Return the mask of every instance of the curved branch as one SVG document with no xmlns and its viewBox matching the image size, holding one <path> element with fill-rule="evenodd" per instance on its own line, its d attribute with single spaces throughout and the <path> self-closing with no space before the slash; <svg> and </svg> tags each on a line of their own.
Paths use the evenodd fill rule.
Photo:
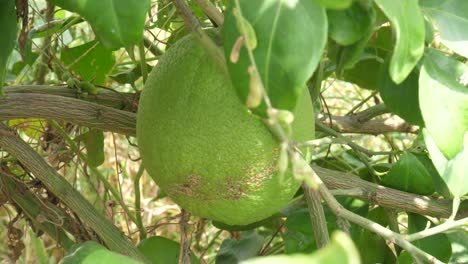
<svg viewBox="0 0 468 264">
<path fill-rule="evenodd" d="M 447 218 L 450 217 L 452 210 L 452 201 L 448 200 L 438 200 L 425 196 L 409 193 L 386 187 L 363 180 L 357 176 L 351 174 L 323 168 L 318 166 L 313 166 L 314 171 L 318 174 L 328 188 L 332 190 L 334 189 L 345 190 L 350 189 L 354 190 L 358 189 L 362 192 L 349 192 L 348 195 L 356 198 L 363 199 L 381 206 L 430 216 Z M 467 213 L 465 212 L 460 212 L 459 216 Z"/>
<path fill-rule="evenodd" d="M 79 98 L 79 95 L 76 89 L 72 89 L 67 86 L 34 85 L 19 85 L 17 86 L 7 86 L 3 87 L 5 94 L 11 94 L 16 93 L 20 94 L 29 93 L 37 94 L 54 95 L 78 99 L 91 102 L 94 102 L 102 105 L 129 111 L 136 112 L 139 94 L 131 93 L 123 93 L 110 89 L 98 87 L 98 91 L 96 95 L 87 95 L 89 96 Z"/>
<path fill-rule="evenodd" d="M 7 120 L 25 118 L 40 118 L 71 122 L 81 125 L 124 134 L 134 136 L 136 133 L 136 115 L 130 112 L 120 110 L 81 100 L 60 96 L 40 94 L 16 94 L 14 93 L 0 98 L 0 121 Z"/>
</svg>

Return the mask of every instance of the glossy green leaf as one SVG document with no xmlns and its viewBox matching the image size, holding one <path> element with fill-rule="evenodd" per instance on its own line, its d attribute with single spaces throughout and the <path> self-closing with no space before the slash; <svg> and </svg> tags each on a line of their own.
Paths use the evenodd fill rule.
<svg viewBox="0 0 468 264">
<path fill-rule="evenodd" d="M 468 67 L 462 63 L 450 58 L 435 50 L 429 50 L 426 55 L 419 79 L 419 96 L 420 106 L 426 127 L 440 150 L 444 154 L 447 159 L 451 159 L 460 152 L 463 142 L 463 138 L 468 128 L 468 87 L 462 85 L 467 83 Z"/>
<path fill-rule="evenodd" d="M 452 252 L 451 244 L 448 238 L 445 234 L 441 233 L 435 235 L 412 242 L 415 245 L 424 251 L 430 254 L 445 263 L 451 258 Z M 430 222 L 426 217 L 412 213 L 408 213 L 408 232 L 409 234 L 425 230 Z"/>
<path fill-rule="evenodd" d="M 93 241 L 88 241 L 78 245 L 66 256 L 62 259 L 60 263 L 65 264 L 84 264 L 107 263 L 132 264 L 136 264 L 143 263 L 136 260 L 132 259 L 127 256 L 122 255 L 111 251 L 106 248 L 100 244 Z"/>
<path fill-rule="evenodd" d="M 375 2 L 391 22 L 396 38 L 395 48 L 390 63 L 389 71 L 391 78 L 395 83 L 399 84 L 404 81 L 416 65 L 422 56 L 424 51 L 425 30 L 424 19 L 418 4 L 418 0 L 407 0 L 403 1 L 387 0 L 375 0 Z"/>
<path fill-rule="evenodd" d="M 78 0 L 47 0 L 63 8 L 72 12 L 76 12 L 89 22 L 98 39 L 109 49 L 117 49 L 121 47 L 127 47 L 139 43 L 142 39 L 146 14 L 150 6 L 150 0 L 102 0 L 98 1 Z"/>
<path fill-rule="evenodd" d="M 106 49 L 103 45 L 96 41 L 92 41 L 76 47 L 62 49 L 61 58 L 65 65 L 70 67 L 72 71 L 84 80 L 89 81 L 93 80 L 93 84 L 101 85 L 105 83 L 105 78 L 106 76 L 112 68 L 115 62 L 115 58 L 110 50 Z"/>
<path fill-rule="evenodd" d="M 373 23 L 372 18 L 368 15 L 368 11 L 358 3 L 354 3 L 351 7 L 344 10 L 328 10 L 327 14 L 329 26 L 329 34 L 332 39 L 339 44 L 345 46 L 350 45 L 358 41 L 363 38 L 368 30 L 368 28 L 373 26 L 372 23 Z"/>
<path fill-rule="evenodd" d="M 443 44 L 464 57 L 468 57 L 468 31 L 466 30 L 468 27 L 468 1 L 464 0 L 421 0 L 420 3 L 423 8 L 423 12 L 427 14 L 432 21 L 437 26 L 440 36 L 440 40 Z"/>
<path fill-rule="evenodd" d="M 331 9 L 345 9 L 351 6 L 352 2 L 352 0 L 317 0 L 318 4 L 319 3 L 326 8 Z"/>
<path fill-rule="evenodd" d="M 11 0 L 4 0 L 0 2 L 0 34 L 1 38 L 0 45 L 0 96 L 3 95 L 3 88 L 6 70 L 7 63 L 11 53 L 15 45 L 16 40 L 17 26 L 16 20 L 15 1 Z"/>
<path fill-rule="evenodd" d="M 153 264 L 178 264 L 180 244 L 179 243 L 164 237 L 158 236 L 154 236 L 143 240 L 139 243 L 137 247 L 140 252 Z M 192 264 L 196 264 L 200 263 L 199 259 L 191 252 L 190 259 Z"/>
<path fill-rule="evenodd" d="M 313 0 L 271 0 L 261 1 L 239 0 L 240 7 L 235 6 L 236 1 L 232 1 L 226 13 L 223 32 L 224 40 L 224 50 L 226 58 L 230 58 L 232 53 L 238 53 L 238 60 L 232 61 L 227 59 L 227 66 L 235 87 L 242 102 L 246 103 L 250 92 L 250 81 L 249 68 L 252 64 L 249 58 L 245 44 L 239 47 L 234 44 L 239 41 L 240 33 L 237 26 L 236 18 L 233 14 L 234 8 L 239 8 L 241 16 L 252 25 L 258 44 L 253 51 L 253 56 L 263 84 L 274 108 L 292 110 L 296 104 L 297 97 L 301 95 L 307 81 L 311 76 L 319 62 L 324 49 L 327 37 L 327 23 L 325 10 Z M 266 105 L 263 101 L 259 107 L 255 109 L 256 113 L 265 116 Z"/>
<path fill-rule="evenodd" d="M 352 240 L 344 233 L 340 231 L 335 231 L 331 237 L 331 243 L 325 247 L 311 254 L 276 255 L 274 256 L 260 257 L 251 259 L 241 263 L 246 264 L 308 264 L 331 263 L 340 263 L 357 264 L 361 263 L 358 251 Z"/>
<path fill-rule="evenodd" d="M 384 66 L 380 72 L 379 77 L 379 91 L 382 98 L 385 103 L 390 110 L 404 119 L 408 122 L 415 125 L 424 126 L 424 121 L 421 112 L 418 97 L 419 86 L 418 79 L 418 73 L 413 71 L 402 83 L 396 84 L 390 77 L 388 73 L 388 67 Z"/>
<path fill-rule="evenodd" d="M 216 264 L 235 264 L 253 257 L 257 255 L 261 249 L 265 240 L 264 237 L 252 232 L 248 232 L 243 235 L 239 240 L 227 239 L 223 241 L 219 250 L 216 256 Z"/>
<path fill-rule="evenodd" d="M 83 138 L 84 142 L 87 152 L 87 166 L 97 167 L 101 165 L 105 160 L 104 149 L 104 135 L 102 130 L 92 129 L 84 134 L 83 133 Z"/>
<path fill-rule="evenodd" d="M 418 194 L 427 195 L 432 194 L 434 190 L 432 179 L 432 177 L 424 166 L 415 155 L 409 152 L 404 152 L 401 156 L 397 163 L 395 163 L 387 175 L 383 177 L 382 182 L 383 185 L 404 191 Z"/>
</svg>

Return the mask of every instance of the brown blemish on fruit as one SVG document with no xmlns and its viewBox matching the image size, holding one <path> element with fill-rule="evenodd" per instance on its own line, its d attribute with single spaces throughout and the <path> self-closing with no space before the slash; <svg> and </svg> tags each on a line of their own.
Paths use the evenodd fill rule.
<svg viewBox="0 0 468 264">
<path fill-rule="evenodd" d="M 198 199 L 202 201 L 206 201 L 222 199 L 229 200 L 238 200 L 252 192 L 264 186 L 265 182 L 271 179 L 277 170 L 276 159 L 266 167 L 259 171 L 257 166 L 252 165 L 246 168 L 245 171 L 246 175 L 243 177 L 226 176 L 224 181 L 221 183 L 215 183 L 209 180 L 205 180 L 202 176 L 194 174 L 188 175 L 183 183 L 174 184 L 169 188 L 168 193 L 169 196 L 178 197 L 188 197 Z"/>
</svg>

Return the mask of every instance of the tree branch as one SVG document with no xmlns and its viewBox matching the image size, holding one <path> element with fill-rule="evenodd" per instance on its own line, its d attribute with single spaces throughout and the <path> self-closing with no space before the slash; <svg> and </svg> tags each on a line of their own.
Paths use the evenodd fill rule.
<svg viewBox="0 0 468 264">
<path fill-rule="evenodd" d="M 106 106 L 128 111 L 135 112 L 137 107 L 139 94 L 131 93 L 121 93 L 111 89 L 103 88 L 98 87 L 98 91 L 96 95 L 89 94 L 86 98 L 79 96 L 76 89 L 73 89 L 66 86 L 35 85 L 20 85 L 16 86 L 7 86 L 3 87 L 5 94 L 40 94 L 61 96 L 70 98 L 79 99 L 82 101 L 87 101 L 97 103 Z"/>
<path fill-rule="evenodd" d="M 224 21 L 224 17 L 222 13 L 208 0 L 194 0 L 194 1 L 203 11 L 207 16 L 215 22 L 217 26 L 221 27 L 223 25 Z"/>
<path fill-rule="evenodd" d="M 76 124 L 129 135 L 135 135 L 136 117 L 134 113 L 123 111 L 76 99 L 60 96 L 40 94 L 25 94 L 10 94 L 0 98 L 0 121 L 23 118 L 41 118 L 72 122 Z"/>
<path fill-rule="evenodd" d="M 328 228 L 326 222 L 325 214 L 323 208 L 321 197 L 319 192 L 309 188 L 306 184 L 302 184 L 302 188 L 304 192 L 304 195 L 307 201 L 311 223 L 317 247 L 322 248 L 326 246 L 329 242 L 330 238 L 329 237 Z"/>
<path fill-rule="evenodd" d="M 397 190 L 379 185 L 363 180 L 357 176 L 351 174 L 328 169 L 317 166 L 313 166 L 314 171 L 318 174 L 325 184 L 330 189 L 347 190 L 349 189 L 353 191 L 348 193 L 350 196 L 368 201 L 377 204 L 381 206 L 414 213 L 436 217 L 450 217 L 452 210 L 452 202 L 449 200 L 438 200 L 430 198 L 426 196 L 418 195 Z M 458 216 L 462 216 L 467 213 L 465 209 Z M 363 191 L 361 192 L 354 191 L 359 188 Z"/>
<path fill-rule="evenodd" d="M 53 168 L 27 143 L 21 139 L 12 131 L 0 122 L 0 146 L 7 152 L 18 159 L 23 165 L 30 172 L 43 183 L 45 187 L 49 190 L 68 206 L 72 210 L 92 229 L 97 233 L 110 249 L 140 260 L 146 260 L 144 256 L 137 250 L 123 233 L 115 226 L 111 223 L 90 203 L 76 190 L 72 187 L 70 183 L 64 178 Z"/>
</svg>

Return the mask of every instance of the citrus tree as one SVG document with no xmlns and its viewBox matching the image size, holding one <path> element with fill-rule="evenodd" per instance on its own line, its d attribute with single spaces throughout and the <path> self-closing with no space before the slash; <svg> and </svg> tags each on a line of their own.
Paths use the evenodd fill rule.
<svg viewBox="0 0 468 264">
<path fill-rule="evenodd" d="M 1 247 L 1 257 L 20 262 L 105 263 L 115 261 L 123 263 L 468 263 L 468 212 L 466 202 L 468 171 L 468 2 L 464 0 L 147 0 L 136 1 L 32 0 L 0 1 L 0 170 L 0 233 L 6 243 Z"/>
</svg>

